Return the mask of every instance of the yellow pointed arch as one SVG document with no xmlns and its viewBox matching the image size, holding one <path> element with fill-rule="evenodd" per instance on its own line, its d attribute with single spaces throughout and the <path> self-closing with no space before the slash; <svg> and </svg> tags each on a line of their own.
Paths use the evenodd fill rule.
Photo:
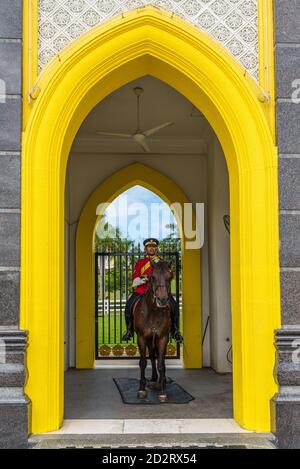
<svg viewBox="0 0 300 469">
<path fill-rule="evenodd" d="M 86 202 L 80 216 L 76 233 L 76 368 L 92 368 L 94 364 L 95 347 L 94 270 L 93 244 L 95 227 L 99 218 L 97 214 L 97 207 L 102 203 L 110 203 L 119 195 L 131 187 L 140 185 L 154 192 L 169 205 L 179 203 L 183 210 L 184 204 L 190 201 L 179 186 L 167 176 L 142 163 L 134 163 L 119 170 L 103 181 L 92 193 Z M 183 363 L 185 368 L 200 368 L 202 364 L 201 323 L 201 287 L 200 264 L 200 249 L 194 250 L 185 250 L 185 238 L 180 221 L 179 214 L 174 213 L 181 234 L 182 256 L 182 286 L 183 324 L 186 346 L 183 352 Z"/>
<path fill-rule="evenodd" d="M 66 48 L 45 68 L 32 94 L 35 98 L 23 138 L 22 165 L 21 300 L 21 327 L 30 331 L 27 358 L 29 377 L 26 389 L 32 401 L 32 430 L 36 433 L 58 429 L 63 418 L 64 238 L 64 187 L 67 161 L 72 142 L 82 122 L 94 106 L 109 94 L 131 80 L 149 74 L 172 86 L 203 112 L 213 128 L 224 150 L 228 167 L 230 188 L 231 240 L 231 286 L 233 357 L 234 417 L 245 428 L 265 431 L 270 429 L 270 399 L 277 390 L 273 375 L 274 357 L 273 332 L 280 324 L 277 155 L 269 124 L 269 107 L 256 83 L 223 47 L 206 34 L 177 17 L 170 18 L 168 14 L 149 6 L 114 19 L 93 29 Z"/>
</svg>

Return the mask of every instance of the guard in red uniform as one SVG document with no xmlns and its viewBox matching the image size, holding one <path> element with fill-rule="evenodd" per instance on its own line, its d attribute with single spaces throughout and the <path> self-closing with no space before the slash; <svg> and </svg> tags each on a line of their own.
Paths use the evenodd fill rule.
<svg viewBox="0 0 300 469">
<path fill-rule="evenodd" d="M 127 341 L 133 337 L 133 332 L 132 309 L 134 304 L 142 294 L 146 292 L 148 288 L 148 281 L 150 277 L 152 268 L 150 261 L 159 262 L 162 260 L 157 254 L 159 241 L 154 238 L 148 238 L 143 241 L 146 253 L 146 256 L 138 260 L 134 268 L 134 271 L 132 276 L 134 291 L 127 301 L 125 308 L 125 317 L 127 330 L 122 339 Z M 179 308 L 178 304 L 170 292 L 169 299 L 171 306 L 171 331 L 172 335 L 177 342 L 182 342 L 183 338 L 179 331 Z"/>
</svg>

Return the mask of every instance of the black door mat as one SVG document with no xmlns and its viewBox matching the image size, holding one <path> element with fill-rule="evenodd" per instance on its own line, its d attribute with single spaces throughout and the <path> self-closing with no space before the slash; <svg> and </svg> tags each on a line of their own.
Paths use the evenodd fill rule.
<svg viewBox="0 0 300 469">
<path fill-rule="evenodd" d="M 168 398 L 166 402 L 160 402 L 158 399 L 159 390 L 151 388 L 148 384 L 150 380 L 147 380 L 146 390 L 147 392 L 147 397 L 140 399 L 137 395 L 139 387 L 139 379 L 133 378 L 113 378 L 114 381 L 120 393 L 122 399 L 125 404 L 143 405 L 147 405 L 168 404 L 168 403 L 175 404 L 185 404 L 189 402 L 195 398 L 192 396 L 179 385 L 170 378 L 167 378 L 166 391 Z"/>
</svg>

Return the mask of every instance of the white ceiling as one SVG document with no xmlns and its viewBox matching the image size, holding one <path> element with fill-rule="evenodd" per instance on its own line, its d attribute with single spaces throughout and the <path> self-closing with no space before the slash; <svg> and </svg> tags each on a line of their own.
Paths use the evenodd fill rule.
<svg viewBox="0 0 300 469">
<path fill-rule="evenodd" d="M 203 115 L 183 96 L 174 89 L 157 79 L 150 76 L 146 76 L 125 85 L 107 97 L 92 110 L 81 126 L 73 143 L 72 152 L 125 153 L 142 153 L 140 146 L 132 140 L 97 135 L 97 131 L 102 131 L 128 133 L 134 133 L 137 126 L 137 100 L 132 90 L 136 86 L 142 87 L 144 91 L 141 97 L 141 127 L 142 131 L 146 130 L 168 121 L 173 121 L 174 125 L 166 128 L 154 135 L 148 137 L 147 141 L 152 153 L 206 153 L 207 144 L 213 133 L 209 124 Z"/>
</svg>

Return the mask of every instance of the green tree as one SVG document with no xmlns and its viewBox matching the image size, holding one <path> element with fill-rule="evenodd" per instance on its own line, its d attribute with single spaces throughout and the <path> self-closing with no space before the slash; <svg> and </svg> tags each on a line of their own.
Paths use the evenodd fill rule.
<svg viewBox="0 0 300 469">
<path fill-rule="evenodd" d="M 106 218 L 106 214 L 104 213 L 99 222 L 96 228 L 94 243 L 94 248 L 95 252 L 109 252 L 114 253 L 127 252 L 131 249 L 132 243 L 130 239 L 123 237 L 120 228 L 115 227 L 108 222 Z M 130 269 L 130 259 L 125 256 L 115 256 L 111 255 L 103 258 L 102 263 L 105 259 L 105 264 L 101 269 L 103 268 L 105 273 L 105 292 L 111 291 L 114 298 L 114 290 L 116 293 L 116 297 L 120 297 L 120 284 L 123 290 L 127 281 L 126 276 L 126 261 L 127 263 L 127 268 Z M 100 287 L 100 277 L 99 279 L 99 289 Z M 101 277 L 101 271 L 98 276 Z M 114 289 L 114 285 L 116 285 L 116 289 Z M 122 273 L 122 280 L 121 277 L 121 271 Z"/>
</svg>

